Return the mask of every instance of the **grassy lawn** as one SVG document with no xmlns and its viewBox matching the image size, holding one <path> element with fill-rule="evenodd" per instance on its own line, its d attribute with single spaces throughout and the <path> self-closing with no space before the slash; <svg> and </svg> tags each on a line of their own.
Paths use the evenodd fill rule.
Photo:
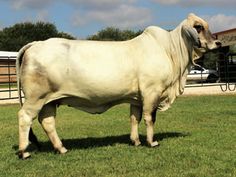
<svg viewBox="0 0 236 177">
<path fill-rule="evenodd" d="M 0 83 L 0 89 L 9 89 L 9 84 L 4 84 Z M 10 83 L 10 87 L 12 88 L 16 88 L 17 86 L 17 84 L 15 83 Z"/>
<path fill-rule="evenodd" d="M 129 105 L 123 105 L 117 106 L 102 115 L 91 115 L 72 108 L 62 106 L 58 109 L 57 122 L 57 128 L 58 132 L 69 152 L 64 155 L 54 154 L 51 144 L 36 119 L 34 122 L 34 129 L 43 147 L 42 152 L 38 152 L 32 145 L 32 158 L 25 161 L 19 160 L 15 154 L 18 148 L 18 130 L 16 114 L 19 108 L 17 105 L 4 106 L 0 106 L 0 127 L 1 131 L 0 136 L 1 141 L 0 146 L 0 176 L 13 177 L 33 176 L 38 177 L 46 176 L 47 177 L 73 176 L 78 177 L 82 176 L 121 177 L 147 177 L 151 176 L 160 177 L 235 177 L 236 175 L 236 96 L 203 96 L 199 97 L 184 97 L 178 98 L 171 108 L 167 111 L 158 113 L 155 135 L 161 145 L 157 148 L 151 148 L 147 147 L 145 142 L 146 136 L 144 121 L 140 125 L 140 136 L 143 143 L 140 147 L 134 147 L 130 145 L 129 136 L 130 127 L 129 120 Z"/>
</svg>

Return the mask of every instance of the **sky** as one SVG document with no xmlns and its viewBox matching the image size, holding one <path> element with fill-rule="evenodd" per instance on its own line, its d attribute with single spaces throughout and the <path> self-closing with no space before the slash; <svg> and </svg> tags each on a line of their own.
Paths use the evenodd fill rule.
<svg viewBox="0 0 236 177">
<path fill-rule="evenodd" d="M 54 23 L 59 31 L 68 33 L 80 39 L 83 39 L 90 35 L 96 34 L 99 31 L 107 27 L 116 27 L 121 29 L 138 30 L 142 30 L 149 26 L 153 25 L 161 27 L 168 30 L 173 29 L 182 21 L 187 18 L 189 13 L 194 13 L 209 22 L 211 31 L 214 32 L 236 28 L 236 0 L 0 0 L 0 29 L 11 26 L 17 23 L 28 22 L 35 22 L 40 21 Z"/>
</svg>

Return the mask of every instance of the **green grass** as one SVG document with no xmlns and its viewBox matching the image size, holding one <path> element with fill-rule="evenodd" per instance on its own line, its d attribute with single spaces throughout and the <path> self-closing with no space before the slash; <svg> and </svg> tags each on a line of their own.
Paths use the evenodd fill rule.
<svg viewBox="0 0 236 177">
<path fill-rule="evenodd" d="M 33 176 L 38 177 L 47 176 L 63 177 L 73 176 L 78 177 L 82 176 L 121 177 L 147 177 L 151 176 L 160 177 L 236 177 L 236 96 L 203 96 L 201 97 L 184 97 L 178 98 L 171 108 L 167 111 L 158 113 L 155 134 L 155 138 L 158 139 L 161 145 L 157 148 L 151 148 L 147 147 L 145 141 L 146 137 L 145 126 L 142 120 L 140 127 L 140 134 L 143 144 L 137 148 L 130 145 L 129 138 L 130 125 L 129 122 L 129 105 L 123 105 L 117 106 L 102 115 L 93 115 L 87 114 L 75 109 L 63 106 L 58 109 L 57 122 L 57 128 L 59 135 L 63 140 L 65 146 L 70 150 L 67 154 L 63 155 L 54 154 L 53 149 L 47 137 L 36 119 L 33 127 L 43 147 L 42 152 L 38 152 L 35 148 L 31 146 L 32 152 L 32 158 L 24 161 L 18 159 L 16 155 L 18 143 L 18 132 L 17 119 L 16 115 L 19 107 L 15 105 L 7 106 L 0 106 L 0 127 L 1 131 L 0 136 L 0 176 L 14 177 Z"/>
<path fill-rule="evenodd" d="M 9 84 L 5 83 L 7 84 L 4 84 L 0 83 L 0 89 L 4 89 L 16 88 L 17 87 L 17 83 L 10 83 L 10 88 L 9 88 Z"/>
</svg>

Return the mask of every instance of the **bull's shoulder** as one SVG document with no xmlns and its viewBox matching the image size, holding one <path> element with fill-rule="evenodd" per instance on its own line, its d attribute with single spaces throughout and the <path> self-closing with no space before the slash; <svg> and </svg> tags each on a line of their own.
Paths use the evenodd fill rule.
<svg viewBox="0 0 236 177">
<path fill-rule="evenodd" d="M 157 26 L 151 26 L 147 27 L 144 31 L 144 33 L 152 34 L 153 35 L 161 34 L 164 35 L 162 34 L 168 35 L 169 31 L 167 31 Z"/>
</svg>

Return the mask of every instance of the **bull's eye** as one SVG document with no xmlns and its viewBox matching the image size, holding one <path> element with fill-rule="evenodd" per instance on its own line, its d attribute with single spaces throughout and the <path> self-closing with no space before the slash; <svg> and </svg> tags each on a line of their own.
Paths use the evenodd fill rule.
<svg viewBox="0 0 236 177">
<path fill-rule="evenodd" d="M 196 25 L 194 25 L 194 27 L 197 31 L 199 33 L 204 30 L 204 27 L 202 25 L 198 24 Z"/>
</svg>

